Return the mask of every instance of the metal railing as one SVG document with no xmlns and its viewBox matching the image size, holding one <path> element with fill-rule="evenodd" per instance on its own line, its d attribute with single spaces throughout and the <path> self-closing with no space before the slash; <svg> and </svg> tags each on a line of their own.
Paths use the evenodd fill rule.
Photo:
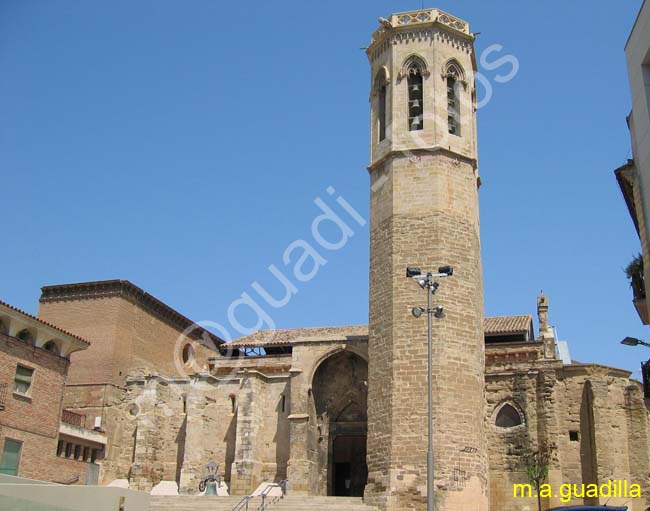
<svg viewBox="0 0 650 511">
<path fill-rule="evenodd" d="M 4 410 L 5 407 L 7 390 L 8 385 L 5 383 L 0 383 L 0 410 Z"/>
<path fill-rule="evenodd" d="M 258 495 L 262 500 L 261 504 L 257 507 L 256 511 L 266 511 L 270 505 L 277 503 L 279 500 L 283 499 L 287 492 L 287 480 L 283 480 L 278 483 L 271 483 L 265 486 L 261 493 Z M 233 509 L 232 511 L 249 511 L 249 507 L 250 501 L 257 497 L 254 495 L 249 495 L 242 498 Z M 269 495 L 274 488 L 281 488 L 281 495 L 269 498 Z"/>
<path fill-rule="evenodd" d="M 232 511 L 248 511 L 249 509 L 249 501 L 253 499 L 253 497 L 251 496 L 245 496 L 234 506 Z"/>
<path fill-rule="evenodd" d="M 86 421 L 86 416 L 81 414 L 76 413 L 69 410 L 64 409 L 62 413 L 61 421 L 64 423 L 81 428 L 85 429 Z"/>
</svg>

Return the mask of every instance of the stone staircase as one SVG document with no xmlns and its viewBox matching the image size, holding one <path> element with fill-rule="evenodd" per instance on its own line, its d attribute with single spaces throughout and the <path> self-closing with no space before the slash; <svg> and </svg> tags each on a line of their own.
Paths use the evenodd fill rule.
<svg viewBox="0 0 650 511">
<path fill-rule="evenodd" d="M 377 508 L 365 505 L 361 498 L 351 497 L 298 496 L 288 495 L 267 507 L 268 511 L 377 511 Z M 179 496 L 151 496 L 150 501 L 150 511 L 231 511 L 241 500 L 242 496 L 229 497 Z M 257 511 L 262 501 L 261 497 L 256 497 L 249 501 L 248 511 Z M 274 501 L 272 497 L 267 497 L 267 503 Z"/>
</svg>

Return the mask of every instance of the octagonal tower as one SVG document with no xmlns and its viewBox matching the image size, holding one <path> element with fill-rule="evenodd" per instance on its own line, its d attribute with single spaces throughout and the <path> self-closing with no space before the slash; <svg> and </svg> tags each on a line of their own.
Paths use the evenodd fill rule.
<svg viewBox="0 0 650 511">
<path fill-rule="evenodd" d="M 485 433 L 483 300 L 478 201 L 478 175 L 474 75 L 476 68 L 472 34 L 467 23 L 438 9 L 424 9 L 380 18 L 381 27 L 374 33 L 367 53 L 371 67 L 371 161 L 369 166 L 371 194 L 370 314 L 368 422 L 368 483 L 364 494 L 368 502 L 389 510 L 426 509 L 427 429 L 427 341 L 425 317 L 414 319 L 410 307 L 426 304 L 426 293 L 404 275 L 407 266 L 418 266 L 425 272 L 449 264 L 455 268 L 454 277 L 443 280 L 435 299 L 445 307 L 447 317 L 434 323 L 433 340 L 434 345 L 433 390 L 435 483 L 436 511 L 488 510 L 487 453 Z"/>
</svg>

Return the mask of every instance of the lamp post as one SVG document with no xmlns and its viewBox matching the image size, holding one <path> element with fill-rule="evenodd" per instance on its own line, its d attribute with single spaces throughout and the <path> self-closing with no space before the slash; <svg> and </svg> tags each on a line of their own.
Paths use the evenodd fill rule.
<svg viewBox="0 0 650 511">
<path fill-rule="evenodd" d="M 644 395 L 644 399 L 650 399 L 650 360 L 641 363 L 641 371 L 643 383 Z M 640 346 L 650 347 L 650 343 L 644 341 L 636 338 L 630 337 L 625 337 L 620 343 L 627 346 L 635 346 L 642 345 Z"/>
<path fill-rule="evenodd" d="M 650 343 L 641 340 L 636 338 L 630 337 L 625 337 L 621 342 L 621 344 L 628 346 L 635 346 L 640 345 L 648 347 L 650 347 Z"/>
<path fill-rule="evenodd" d="M 430 273 L 422 274 L 419 268 L 408 267 L 406 271 L 406 277 L 415 280 L 421 288 L 427 290 L 428 301 L 426 310 L 428 319 L 427 328 L 428 352 L 428 369 L 427 373 L 428 389 L 428 439 L 427 462 L 427 511 L 434 511 L 434 468 L 433 445 L 433 421 L 432 398 L 433 391 L 432 376 L 433 355 L 432 344 L 432 325 L 434 317 L 440 319 L 445 317 L 444 310 L 442 306 L 433 307 L 433 296 L 440 285 L 435 279 L 453 276 L 453 268 L 450 266 L 444 266 L 439 268 L 437 273 Z M 425 312 L 424 308 L 415 306 L 411 311 L 414 317 L 419 318 Z"/>
</svg>

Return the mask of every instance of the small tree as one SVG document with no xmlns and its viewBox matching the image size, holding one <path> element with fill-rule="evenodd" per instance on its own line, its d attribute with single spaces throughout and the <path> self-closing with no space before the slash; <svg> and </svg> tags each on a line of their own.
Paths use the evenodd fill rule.
<svg viewBox="0 0 650 511">
<path fill-rule="evenodd" d="M 537 495 L 538 511 L 542 511 L 541 497 L 540 490 L 542 485 L 546 480 L 548 476 L 549 466 L 552 460 L 557 447 L 554 443 L 542 443 L 537 450 L 531 450 L 523 455 L 522 461 L 525 468 L 529 482 L 535 490 Z"/>
</svg>

